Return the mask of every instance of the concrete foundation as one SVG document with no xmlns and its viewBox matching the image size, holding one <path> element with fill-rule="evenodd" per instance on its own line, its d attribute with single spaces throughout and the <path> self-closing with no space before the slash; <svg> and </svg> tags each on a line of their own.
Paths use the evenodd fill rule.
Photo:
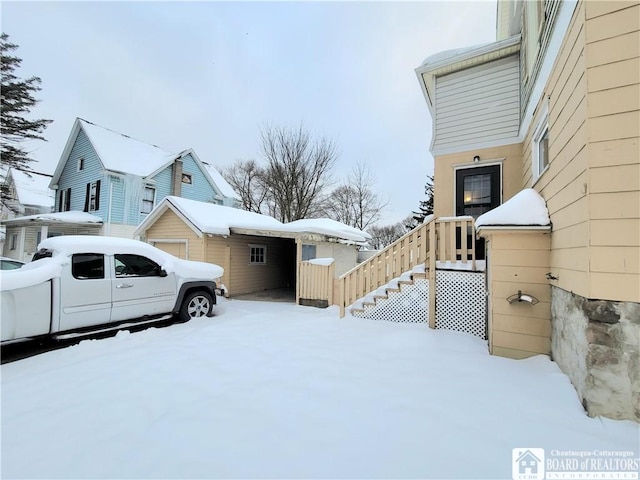
<svg viewBox="0 0 640 480">
<path fill-rule="evenodd" d="M 552 287 L 551 309 L 552 323 L 551 354 L 553 359 L 570 379 L 575 387 L 589 416 L 604 416 L 615 419 L 626 419 L 640 421 L 640 304 L 631 302 L 619 302 L 587 299 L 556 287 Z"/>
</svg>

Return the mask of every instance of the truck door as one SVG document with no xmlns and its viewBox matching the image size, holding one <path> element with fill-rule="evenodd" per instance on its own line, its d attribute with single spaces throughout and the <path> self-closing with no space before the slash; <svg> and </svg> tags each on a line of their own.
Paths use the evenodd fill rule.
<svg viewBox="0 0 640 480">
<path fill-rule="evenodd" d="M 70 265 L 63 267 L 60 284 L 60 331 L 68 330 L 81 327 L 104 324 L 110 322 L 111 302 L 111 279 L 105 269 L 105 258 L 103 254 L 87 253 L 72 254 Z"/>
<path fill-rule="evenodd" d="M 176 283 L 174 274 L 164 272 L 158 264 L 144 256 L 132 254 L 117 254 L 113 257 L 112 303 L 111 321 L 116 321 L 166 313 L 172 310 L 176 297 Z"/>
</svg>

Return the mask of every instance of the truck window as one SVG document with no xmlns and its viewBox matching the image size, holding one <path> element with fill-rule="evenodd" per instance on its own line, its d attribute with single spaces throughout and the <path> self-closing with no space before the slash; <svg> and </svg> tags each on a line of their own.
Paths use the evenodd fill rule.
<svg viewBox="0 0 640 480">
<path fill-rule="evenodd" d="M 158 264 L 143 256 L 131 254 L 115 254 L 115 271 L 116 277 L 145 276 L 160 276 L 161 268 Z"/>
<path fill-rule="evenodd" d="M 100 254 L 86 253 L 81 254 L 74 254 L 72 257 L 72 274 L 74 278 L 82 280 L 95 279 L 104 279 L 104 256 Z"/>
</svg>

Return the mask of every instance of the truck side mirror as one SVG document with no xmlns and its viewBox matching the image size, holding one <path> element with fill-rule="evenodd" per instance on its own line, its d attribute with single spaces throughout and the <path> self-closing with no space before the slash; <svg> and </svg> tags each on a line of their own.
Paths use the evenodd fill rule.
<svg viewBox="0 0 640 480">
<path fill-rule="evenodd" d="M 168 275 L 167 271 L 161 268 L 159 274 L 160 277 L 167 277 Z"/>
</svg>

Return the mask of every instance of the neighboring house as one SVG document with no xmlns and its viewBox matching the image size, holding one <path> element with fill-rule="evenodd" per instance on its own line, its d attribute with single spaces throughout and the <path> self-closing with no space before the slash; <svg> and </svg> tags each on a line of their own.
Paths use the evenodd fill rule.
<svg viewBox="0 0 640 480">
<path fill-rule="evenodd" d="M 573 382 L 589 414 L 640 420 L 640 374 L 638 370 L 640 322 L 640 2 L 498 0 L 496 42 L 437 54 L 428 58 L 415 70 L 433 120 L 432 153 L 435 159 L 435 216 L 480 215 L 508 201 L 523 189 L 532 188 L 545 201 L 551 223 L 543 226 L 482 221 L 478 233 L 487 241 L 489 290 L 489 343 L 492 353 L 519 358 L 542 353 L 548 353 Z M 517 289 L 532 294 L 539 303 L 512 301 Z"/>
<path fill-rule="evenodd" d="M 162 200 L 159 204 L 136 229 L 135 234 L 155 246 L 179 257 L 218 264 L 224 268 L 223 284 L 231 296 L 273 289 L 286 288 L 296 289 L 299 299 L 301 290 L 299 268 L 301 263 L 321 258 L 331 258 L 332 279 L 321 286 L 329 284 L 333 289 L 333 278 L 356 266 L 358 246 L 369 240 L 368 234 L 338 222 L 327 219 L 301 220 L 284 224 L 272 217 L 252 212 L 177 197 L 169 196 Z M 329 298 L 316 298 L 308 300 L 329 300 Z"/>
<path fill-rule="evenodd" d="M 2 202 L 0 206 L 1 210 L 0 216 L 0 220 L 4 220 L 21 216 L 52 212 L 54 205 L 54 192 L 48 188 L 51 180 L 51 175 L 35 172 L 27 172 L 13 168 L 9 168 L 4 178 L 4 183 L 7 187 L 8 195 Z"/>
<path fill-rule="evenodd" d="M 131 238 L 136 227 L 164 197 L 172 195 L 234 207 L 240 204 L 237 195 L 214 167 L 201 161 L 192 148 L 174 153 L 78 118 L 75 122 L 52 179 L 51 186 L 55 191 L 55 212 L 84 211 L 100 217 L 104 224 L 103 235 Z"/>
<path fill-rule="evenodd" d="M 100 235 L 103 225 L 102 221 L 99 217 L 85 212 L 70 211 L 68 212 L 44 213 L 13 218 L 2 222 L 6 229 L 6 239 L 3 249 L 3 256 L 26 262 L 31 261 L 39 243 L 46 238 L 62 235 Z"/>
<path fill-rule="evenodd" d="M 52 175 L 35 172 L 27 172 L 11 168 L 2 168 L 2 182 L 6 186 L 7 196 L 0 203 L 0 221 L 2 221 L 20 216 L 52 212 L 54 204 L 54 192 L 48 188 Z M 0 225 L 0 250 L 3 250 L 6 236 L 5 227 Z"/>
</svg>

